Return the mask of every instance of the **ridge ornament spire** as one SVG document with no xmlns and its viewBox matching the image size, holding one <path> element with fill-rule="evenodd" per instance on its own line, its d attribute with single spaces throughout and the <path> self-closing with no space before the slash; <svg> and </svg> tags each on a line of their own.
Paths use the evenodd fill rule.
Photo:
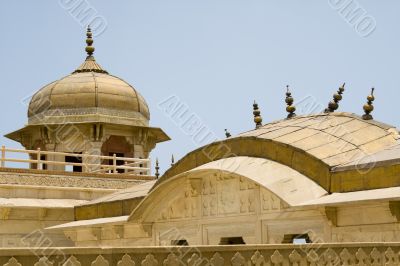
<svg viewBox="0 0 400 266">
<path fill-rule="evenodd" d="M 336 111 L 339 107 L 339 103 L 342 99 L 343 98 L 342 94 L 344 93 L 345 89 L 345 83 L 343 83 L 343 84 L 333 96 L 333 100 L 328 104 L 328 108 L 326 108 L 324 112 L 326 113 L 330 113 Z"/>
<path fill-rule="evenodd" d="M 296 107 L 293 104 L 294 100 L 291 93 L 289 89 L 289 85 L 287 85 L 286 88 L 287 88 L 286 97 L 285 101 L 287 105 L 286 110 L 289 114 L 287 115 L 287 119 L 288 119 L 292 118 L 296 116 L 295 111 L 296 111 Z"/>
<path fill-rule="evenodd" d="M 373 120 L 373 115 L 372 117 L 371 113 L 374 109 L 373 102 L 375 100 L 374 91 L 376 89 L 372 88 L 369 96 L 367 96 L 367 102 L 363 107 L 363 109 L 365 113 L 362 117 L 364 120 Z"/>
<path fill-rule="evenodd" d="M 261 113 L 259 109 L 258 105 L 255 100 L 253 104 L 253 109 L 254 121 L 256 125 L 255 129 L 256 128 L 257 129 L 262 126 L 262 120 Z"/>
</svg>

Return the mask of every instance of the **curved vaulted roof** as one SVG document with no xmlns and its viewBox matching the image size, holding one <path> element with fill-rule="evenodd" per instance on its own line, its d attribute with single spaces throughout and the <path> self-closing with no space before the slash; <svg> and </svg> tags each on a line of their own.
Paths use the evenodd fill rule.
<svg viewBox="0 0 400 266">
<path fill-rule="evenodd" d="M 388 168 L 392 161 L 385 161 L 384 157 L 379 163 L 379 168 L 364 163 L 360 172 L 359 162 L 399 144 L 399 133 L 395 127 L 372 120 L 364 120 L 359 116 L 348 113 L 331 113 L 302 116 L 273 122 L 231 138 L 202 147 L 188 154 L 184 157 L 165 173 L 163 177 L 158 180 L 156 186 L 171 177 L 209 162 L 223 158 L 238 156 L 249 156 L 269 159 L 286 165 L 315 181 L 329 192 L 338 192 L 362 190 L 400 185 L 400 170 L 394 170 Z M 376 182 L 376 174 L 380 171 L 387 171 L 386 178 Z M 346 171 L 334 171 L 342 166 L 346 166 Z M 400 159 L 400 148 L 397 153 L 393 156 Z"/>
<path fill-rule="evenodd" d="M 271 192 L 290 206 L 296 206 L 308 201 L 316 200 L 329 193 L 307 177 L 285 165 L 267 159 L 241 156 L 236 157 L 232 157 L 210 162 L 175 176 L 152 191 L 146 197 L 131 214 L 129 220 L 146 219 L 147 214 L 157 212 L 164 195 L 169 194 L 178 187 L 182 189 L 182 182 L 186 177 L 191 178 L 199 178 L 206 177 L 216 172 L 245 178 L 257 184 Z"/>
<path fill-rule="evenodd" d="M 321 114 L 309 116 L 301 116 L 287 120 L 282 120 L 264 125 L 258 129 L 244 133 L 239 135 L 239 137 L 253 136 L 262 139 L 273 140 L 304 151 L 325 163 L 331 167 L 348 164 L 391 146 L 395 145 L 400 136 L 395 127 L 369 120 L 364 120 L 360 117 L 347 113 L 333 113 L 329 114 Z"/>
</svg>

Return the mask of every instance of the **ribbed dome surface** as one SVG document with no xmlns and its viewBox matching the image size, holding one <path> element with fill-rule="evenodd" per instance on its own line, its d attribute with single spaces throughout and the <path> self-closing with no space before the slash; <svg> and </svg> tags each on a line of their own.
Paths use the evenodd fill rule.
<svg viewBox="0 0 400 266">
<path fill-rule="evenodd" d="M 48 114 L 50 110 L 71 109 L 100 108 L 111 109 L 117 111 L 132 111 L 140 113 L 148 120 L 150 116 L 148 106 L 144 99 L 134 88 L 124 81 L 117 77 L 102 73 L 90 72 L 83 72 L 69 75 L 44 87 L 34 95 L 29 105 L 28 113 L 28 117 L 34 116 L 46 111 Z"/>
</svg>

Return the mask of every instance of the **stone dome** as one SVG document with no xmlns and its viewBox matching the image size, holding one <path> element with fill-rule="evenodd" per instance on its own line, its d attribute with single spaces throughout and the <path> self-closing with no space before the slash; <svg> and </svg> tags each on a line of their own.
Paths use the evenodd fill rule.
<svg viewBox="0 0 400 266">
<path fill-rule="evenodd" d="M 71 74 L 47 85 L 38 91 L 32 98 L 29 104 L 28 113 L 29 125 L 89 122 L 110 122 L 138 126 L 147 126 L 150 118 L 149 109 L 147 104 L 142 96 L 129 84 L 123 80 L 110 74 L 98 64 L 92 54 L 94 50 L 92 46 L 91 32 L 88 32 L 87 46 L 86 49 L 88 55 L 85 61 Z"/>
<path fill-rule="evenodd" d="M 144 99 L 131 85 L 119 78 L 105 73 L 87 72 L 81 72 L 79 73 L 74 73 L 49 84 L 38 91 L 32 98 L 29 105 L 28 112 L 29 123 L 38 124 L 42 118 L 46 122 L 50 122 L 61 115 L 66 117 L 79 115 L 83 116 L 94 115 L 115 116 L 123 118 L 134 118 L 142 122 L 147 125 L 150 116 L 148 106 Z M 84 117 L 80 117 L 84 120 Z"/>
</svg>

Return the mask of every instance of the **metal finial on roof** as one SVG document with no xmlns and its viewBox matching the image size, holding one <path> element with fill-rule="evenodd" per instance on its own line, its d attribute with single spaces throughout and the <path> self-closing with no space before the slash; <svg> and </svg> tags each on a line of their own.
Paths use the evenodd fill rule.
<svg viewBox="0 0 400 266">
<path fill-rule="evenodd" d="M 231 136 L 230 132 L 226 129 L 225 130 L 225 134 L 226 138 L 230 138 Z"/>
<path fill-rule="evenodd" d="M 160 175 L 159 172 L 160 166 L 159 168 L 159 163 L 158 158 L 156 158 L 155 171 L 156 171 L 155 174 L 156 178 L 158 179 Z"/>
<path fill-rule="evenodd" d="M 172 153 L 171 160 L 171 165 L 172 167 L 175 163 L 174 155 Z"/>
<path fill-rule="evenodd" d="M 86 45 L 85 51 L 87 52 L 88 56 L 88 57 L 92 56 L 92 55 L 95 50 L 96 49 L 92 46 L 93 42 L 92 34 L 90 26 L 88 26 L 87 29 L 86 37 L 87 36 L 86 42 L 87 46 Z"/>
<path fill-rule="evenodd" d="M 343 97 L 342 96 L 345 90 L 345 83 L 343 83 L 343 84 L 333 96 L 333 100 L 328 104 L 328 108 L 325 109 L 325 113 L 328 113 L 336 111 L 339 107 L 339 104 L 338 104 Z"/>
<path fill-rule="evenodd" d="M 295 111 L 296 111 L 296 107 L 293 104 L 294 100 L 289 89 L 289 85 L 287 85 L 286 88 L 287 88 L 286 97 L 285 101 L 287 105 L 286 110 L 289 113 L 287 117 L 288 119 L 292 118 L 296 116 Z"/>
<path fill-rule="evenodd" d="M 86 42 L 87 46 L 86 46 L 85 50 L 87 53 L 86 60 L 73 72 L 71 73 L 93 72 L 108 74 L 108 72 L 101 67 L 96 61 L 93 55 L 95 48 L 91 45 L 93 45 L 93 41 L 92 34 L 90 26 L 88 26 L 87 28 L 86 37 L 87 35 Z"/>
<path fill-rule="evenodd" d="M 253 109 L 254 121 L 256 125 L 256 129 L 257 129 L 262 126 L 262 120 L 261 113 L 259 109 L 258 105 L 255 100 L 253 104 Z"/>
<path fill-rule="evenodd" d="M 374 92 L 374 88 L 371 89 L 371 93 L 367 98 L 367 102 L 363 107 L 365 114 L 361 117 L 365 120 L 372 120 L 373 118 L 374 117 L 370 114 L 374 109 L 373 102 L 375 99 Z"/>
</svg>

